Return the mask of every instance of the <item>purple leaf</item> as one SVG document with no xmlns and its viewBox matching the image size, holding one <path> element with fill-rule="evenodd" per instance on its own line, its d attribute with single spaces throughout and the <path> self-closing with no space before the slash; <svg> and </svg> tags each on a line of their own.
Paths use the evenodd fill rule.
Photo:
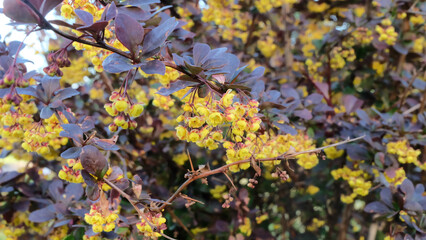
<svg viewBox="0 0 426 240">
<path fill-rule="evenodd" d="M 52 77 L 45 75 L 41 80 L 41 84 L 43 88 L 45 93 L 49 100 L 51 98 L 52 94 L 60 88 L 60 81 L 59 83 L 60 77 Z"/>
<path fill-rule="evenodd" d="M 304 120 L 308 120 L 312 119 L 313 116 L 312 115 L 311 111 L 309 111 L 309 110 L 305 108 L 306 109 L 300 110 L 296 110 L 294 113 L 294 115 L 304 119 Z"/>
<path fill-rule="evenodd" d="M 84 192 L 84 190 L 81 184 L 71 183 L 67 185 L 65 189 L 66 198 L 69 199 L 79 200 L 82 196 Z"/>
<path fill-rule="evenodd" d="M 388 188 L 383 188 L 380 192 L 380 200 L 385 203 L 388 207 L 392 207 L 392 198 L 393 200 L 391 190 Z"/>
<path fill-rule="evenodd" d="M 164 75 L 166 69 L 164 63 L 158 60 L 153 60 L 140 65 L 141 70 L 145 72 L 147 74 L 159 74 Z"/>
<path fill-rule="evenodd" d="M 37 93 L 37 90 L 33 87 L 30 86 L 26 88 L 16 88 L 18 94 L 21 95 L 29 95 L 37 98 L 39 97 Z"/>
<path fill-rule="evenodd" d="M 178 23 L 174 17 L 170 18 L 157 27 L 153 29 L 147 34 L 146 35 L 143 41 L 143 52 L 146 53 L 150 52 L 158 48 L 162 45 L 163 45 L 168 36 L 170 35 L 177 25 Z"/>
<path fill-rule="evenodd" d="M 399 187 L 399 188 L 405 195 L 406 199 L 410 199 L 413 196 L 414 192 L 415 189 L 413 184 L 409 179 L 405 179 Z"/>
<path fill-rule="evenodd" d="M 209 46 L 209 45 L 201 43 L 196 43 L 194 46 L 193 50 L 193 54 L 194 64 L 197 66 L 201 66 L 204 62 L 204 60 L 210 51 L 211 49 Z"/>
<path fill-rule="evenodd" d="M 40 118 L 45 119 L 47 119 L 51 117 L 54 113 L 54 112 L 50 107 L 46 106 L 44 107 L 43 107 L 40 113 Z"/>
<path fill-rule="evenodd" d="M 61 157 L 65 159 L 74 159 L 79 157 L 82 150 L 82 148 L 80 147 L 70 147 L 72 148 L 68 148 L 68 149 L 61 153 Z"/>
<path fill-rule="evenodd" d="M 328 99 L 329 97 L 329 88 L 328 84 L 324 83 L 322 83 L 314 82 L 314 84 L 324 96 L 324 97 Z"/>
<path fill-rule="evenodd" d="M 152 14 L 149 12 L 142 9 L 138 7 L 119 7 L 117 10 L 118 13 L 122 13 L 127 15 L 133 18 L 138 21 L 145 21 L 151 18 Z"/>
<path fill-rule="evenodd" d="M 52 102 L 57 101 L 61 101 L 68 98 L 78 95 L 80 93 L 76 90 L 71 88 L 67 88 L 63 89 L 62 89 L 58 91 L 57 91 L 55 96 L 52 100 Z"/>
<path fill-rule="evenodd" d="M 101 19 L 105 21 L 108 21 L 112 19 L 116 16 L 117 12 L 117 8 L 114 1 L 112 3 L 108 4 L 105 8 L 104 12 L 102 14 Z"/>
<path fill-rule="evenodd" d="M 259 99 L 263 94 L 265 89 L 265 85 L 264 81 L 260 80 L 257 80 L 252 88 L 251 92 L 251 96 L 255 99 Z"/>
<path fill-rule="evenodd" d="M 304 103 L 305 106 L 309 106 L 313 104 L 318 104 L 322 101 L 323 97 L 321 94 L 317 93 L 312 93 L 314 94 L 310 94 L 307 98 L 306 96 Z"/>
<path fill-rule="evenodd" d="M 4 172 L 0 173 L 0 184 L 2 184 L 14 179 L 15 178 L 21 175 L 21 174 L 15 171 L 6 171 L 8 172 Z"/>
<path fill-rule="evenodd" d="M 6 94 L 10 93 L 10 88 L 5 88 L 7 89 L 0 89 L 0 98 L 3 98 Z M 19 95 L 19 90 L 18 93 Z M 17 89 L 18 91 L 18 88 Z"/>
<path fill-rule="evenodd" d="M 40 223 L 48 221 L 54 219 L 56 215 L 55 213 L 56 211 L 54 205 L 50 205 L 46 207 L 35 211 L 30 213 L 29 217 L 27 218 L 31 221 L 36 223 Z"/>
<path fill-rule="evenodd" d="M 94 140 L 94 144 L 98 147 L 104 149 L 102 150 L 111 151 L 115 151 L 120 149 L 115 143 L 107 142 L 109 141 L 104 141 L 104 139 L 99 139 L 95 141 Z"/>
<path fill-rule="evenodd" d="M 93 15 L 90 13 L 79 9 L 75 9 L 75 12 L 78 17 L 83 21 L 85 25 L 92 25 L 93 23 Z"/>
<path fill-rule="evenodd" d="M 169 87 L 169 88 L 162 87 L 164 88 L 162 88 L 158 91 L 156 93 L 164 96 L 168 96 L 173 93 L 187 87 L 196 85 L 198 83 L 193 82 L 178 80 L 179 81 L 172 82 Z"/>
<path fill-rule="evenodd" d="M 36 13 L 27 5 L 25 3 L 20 0 L 5 0 L 3 3 L 3 13 L 8 17 L 18 22 L 23 23 L 38 23 L 40 20 Z M 31 2 L 33 1 L 28 1 L 36 8 L 40 7 L 38 6 L 34 6 L 36 5 Z"/>
<path fill-rule="evenodd" d="M 343 97 L 343 103 L 345 107 L 347 115 L 355 111 L 361 107 L 363 103 L 363 101 L 359 99 L 352 95 L 346 95 L 344 96 Z"/>
<path fill-rule="evenodd" d="M 144 35 L 144 30 L 139 22 L 127 15 L 122 13 L 118 13 L 115 19 L 115 24 L 116 34 L 119 41 L 135 55 L 138 51 L 138 47 L 142 42 Z"/>
<path fill-rule="evenodd" d="M 282 124 L 274 122 L 274 125 L 278 127 L 279 129 L 285 133 L 287 133 L 293 135 L 293 136 L 297 134 L 297 132 L 294 128 L 289 125 L 285 124 Z"/>
<path fill-rule="evenodd" d="M 75 141 L 78 142 L 83 138 L 83 131 L 80 126 L 79 126 L 76 124 L 62 124 L 61 126 L 63 129 L 64 130 L 60 132 L 60 136 L 62 137 L 66 137 L 71 138 Z"/>
<path fill-rule="evenodd" d="M 138 6 L 142 6 L 156 3 L 160 3 L 160 0 L 128 0 L 121 3 L 124 5 L 129 5 Z"/>
<path fill-rule="evenodd" d="M 54 179 L 50 184 L 48 188 L 49 193 L 53 199 L 57 202 L 62 199 L 63 187 L 63 183 L 61 180 L 57 179 Z"/>
<path fill-rule="evenodd" d="M 413 201 L 408 201 L 404 203 L 404 209 L 411 211 L 417 212 L 421 212 L 423 211 L 423 207 L 417 202 Z"/>
<path fill-rule="evenodd" d="M 112 73 L 119 73 L 133 69 L 135 66 L 131 64 L 129 59 L 118 54 L 114 53 L 106 57 L 106 58 L 103 62 L 103 67 L 107 72 Z"/>
<path fill-rule="evenodd" d="M 62 0 L 44 0 L 42 3 L 42 4 L 39 9 L 42 14 L 44 16 L 54 8 L 62 2 Z"/>
<path fill-rule="evenodd" d="M 390 213 L 393 211 L 387 207 L 384 203 L 377 201 L 367 204 L 365 208 L 364 209 L 365 212 L 372 213 L 385 214 Z"/>
<path fill-rule="evenodd" d="M 87 116 L 87 118 L 86 116 L 81 124 L 80 123 L 83 132 L 86 132 L 94 128 L 95 127 L 93 118 L 89 116 Z"/>
</svg>

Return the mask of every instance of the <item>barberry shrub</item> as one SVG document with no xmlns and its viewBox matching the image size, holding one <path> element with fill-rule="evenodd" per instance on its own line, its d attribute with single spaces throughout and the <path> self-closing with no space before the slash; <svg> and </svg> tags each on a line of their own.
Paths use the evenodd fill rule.
<svg viewBox="0 0 426 240">
<path fill-rule="evenodd" d="M 49 64 L 40 71 L 26 71 L 32 56 L 23 56 L 24 41 L 9 41 L 5 31 L 0 46 L 0 145 L 1 149 L 0 172 L 0 239 L 263 239 L 426 239 L 426 108 L 425 1 L 380 0 L 363 1 L 255 0 L 168 1 L 152 0 L 4 0 L 2 13 L 13 21 L 15 31 L 24 31 L 26 35 L 39 35 L 40 43 L 26 43 L 48 45 L 48 52 L 41 52 Z"/>
</svg>

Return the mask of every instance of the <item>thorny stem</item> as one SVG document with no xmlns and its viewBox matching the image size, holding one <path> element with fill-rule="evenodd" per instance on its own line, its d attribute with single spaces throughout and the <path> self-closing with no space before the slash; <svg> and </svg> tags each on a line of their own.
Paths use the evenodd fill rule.
<svg viewBox="0 0 426 240">
<path fill-rule="evenodd" d="M 250 162 L 252 159 L 245 159 L 228 164 L 210 171 L 201 172 L 197 175 L 198 174 L 191 175 L 191 177 L 184 182 L 174 193 L 171 197 L 158 208 L 150 208 L 154 211 L 159 211 L 163 210 L 166 206 L 171 204 L 180 194 L 189 184 L 196 180 L 208 177 L 209 176 L 220 173 L 223 173 L 228 170 L 231 166 Z M 273 158 L 256 159 L 256 161 L 261 162 L 268 161 L 283 160 L 287 160 L 291 158 L 302 154 L 313 153 L 317 153 L 322 150 L 331 147 L 333 147 L 360 140 L 366 136 L 365 135 L 352 139 L 348 139 L 337 143 L 322 147 L 298 152 L 293 152 L 285 153 L 277 157 Z"/>
</svg>

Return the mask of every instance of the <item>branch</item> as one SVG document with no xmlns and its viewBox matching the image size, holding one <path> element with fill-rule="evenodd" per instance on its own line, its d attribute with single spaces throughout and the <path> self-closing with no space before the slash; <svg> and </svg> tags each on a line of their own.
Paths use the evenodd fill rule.
<svg viewBox="0 0 426 240">
<path fill-rule="evenodd" d="M 38 9 L 33 6 L 28 0 L 22 0 L 23 4 L 24 3 L 33 10 L 40 20 L 41 21 L 37 24 L 43 29 L 48 29 L 53 31 L 59 35 L 72 41 L 78 42 L 107 50 L 118 54 L 127 58 L 132 59 L 132 58 L 131 54 L 122 51 L 116 48 L 112 47 L 108 45 L 103 42 L 99 42 L 97 43 L 78 38 L 67 33 L 61 31 L 53 27 L 50 22 L 47 21 L 44 16 L 40 13 Z"/>
<path fill-rule="evenodd" d="M 227 164 L 216 169 L 204 172 L 197 175 L 193 175 L 181 185 L 169 199 L 158 208 L 151 208 L 151 210 L 156 211 L 162 211 L 166 206 L 171 204 L 189 184 L 196 180 L 200 179 L 216 174 L 220 173 L 224 173 L 231 166 L 250 162 L 252 159 L 246 159 Z M 313 153 L 317 153 L 322 150 L 331 147 L 333 147 L 360 140 L 366 136 L 364 135 L 353 139 L 348 139 L 337 143 L 322 147 L 298 152 L 286 153 L 283 154 L 274 158 L 255 159 L 257 161 L 261 162 L 268 161 L 283 160 L 287 160 L 291 158 L 302 154 Z"/>
</svg>

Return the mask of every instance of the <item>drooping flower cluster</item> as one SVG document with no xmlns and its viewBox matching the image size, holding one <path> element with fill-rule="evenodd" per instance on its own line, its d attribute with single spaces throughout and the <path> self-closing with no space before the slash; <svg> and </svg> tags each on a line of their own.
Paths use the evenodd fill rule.
<svg viewBox="0 0 426 240">
<path fill-rule="evenodd" d="M 60 121 L 57 119 L 56 115 L 52 115 L 51 117 L 42 121 L 32 124 L 31 128 L 25 132 L 23 141 L 21 147 L 29 152 L 36 152 L 48 159 L 53 159 L 54 156 L 52 150 L 58 150 L 62 146 L 68 144 L 68 138 L 58 136 L 63 129 L 60 125 Z M 61 120 L 64 124 L 69 122 L 67 120 L 62 113 L 60 113 Z"/>
<path fill-rule="evenodd" d="M 255 115 L 258 111 L 258 101 L 252 100 L 247 104 L 233 101 L 235 94 L 231 91 L 227 91 L 219 101 L 209 99 L 204 102 L 201 101 L 195 104 L 187 103 L 184 107 L 185 113 L 178 117 L 177 121 L 184 123 L 176 128 L 176 132 L 177 136 L 180 140 L 184 140 L 195 143 L 199 146 L 213 150 L 218 148 L 223 139 L 223 131 L 219 128 L 225 126 L 230 127 L 231 139 L 236 142 L 242 142 L 248 135 L 257 131 L 260 127 L 261 120 Z"/>
<path fill-rule="evenodd" d="M 98 233 L 103 232 L 101 231 L 108 232 L 109 232 L 115 229 L 116 224 L 115 223 L 116 219 L 118 219 L 118 215 L 113 211 L 111 211 L 107 209 L 103 209 L 95 204 L 91 206 L 91 208 L 90 212 L 85 214 L 84 220 L 89 224 L 92 225 L 93 232 Z"/>
<path fill-rule="evenodd" d="M 73 183 L 82 183 L 84 182 L 83 178 L 81 174 L 81 171 L 83 168 L 80 162 L 73 159 L 70 159 L 66 162 L 68 162 L 68 166 L 63 165 L 61 170 L 59 172 L 57 176 L 63 180 Z"/>
<path fill-rule="evenodd" d="M 127 93 L 123 92 L 119 91 L 113 91 L 109 99 L 113 103 L 108 103 L 104 106 L 109 115 L 115 117 L 113 123 L 109 125 L 109 130 L 113 132 L 117 131 L 119 127 L 126 129 L 135 129 L 137 126 L 137 122 L 133 118 L 139 117 L 142 113 L 145 107 L 140 103 L 132 103 Z"/>
<path fill-rule="evenodd" d="M 166 218 L 163 217 L 161 213 L 151 212 L 149 212 L 145 214 L 145 216 L 148 221 L 148 222 L 143 219 L 142 218 L 141 222 L 137 223 L 136 226 L 141 233 L 146 237 L 150 237 L 155 238 L 160 237 L 162 232 L 167 228 L 166 224 Z"/>
</svg>

